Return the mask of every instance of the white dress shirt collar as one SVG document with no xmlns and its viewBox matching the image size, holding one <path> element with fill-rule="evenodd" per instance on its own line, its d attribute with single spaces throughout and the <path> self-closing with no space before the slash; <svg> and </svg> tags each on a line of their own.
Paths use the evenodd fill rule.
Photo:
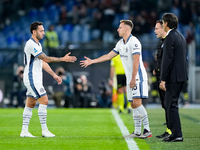
<svg viewBox="0 0 200 150">
<path fill-rule="evenodd" d="M 172 29 L 168 30 L 166 37 L 167 36 Z"/>
</svg>

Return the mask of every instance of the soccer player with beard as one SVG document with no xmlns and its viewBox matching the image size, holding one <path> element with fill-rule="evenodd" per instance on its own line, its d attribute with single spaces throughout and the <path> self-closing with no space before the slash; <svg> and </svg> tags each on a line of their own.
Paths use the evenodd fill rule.
<svg viewBox="0 0 200 150">
<path fill-rule="evenodd" d="M 77 58 L 73 56 L 69 56 L 70 52 L 63 57 L 58 58 L 56 57 L 51 57 L 47 56 L 43 53 L 41 44 L 40 44 L 39 40 L 43 39 L 43 38 L 45 34 L 43 24 L 42 22 L 33 22 L 30 26 L 30 31 L 32 35 L 32 37 L 26 42 L 24 50 L 24 62 L 25 66 L 23 80 L 25 85 L 27 89 L 27 91 L 26 96 L 27 94 L 26 104 L 23 113 L 23 123 L 22 130 L 20 136 L 21 137 L 35 137 L 28 130 L 30 120 L 32 116 L 32 109 L 35 107 L 37 100 L 39 103 L 38 113 L 42 129 L 42 136 L 45 137 L 55 137 L 55 135 L 50 132 L 47 127 L 46 123 L 48 98 L 45 90 L 43 86 L 42 77 L 43 79 L 42 69 L 43 69 L 48 73 L 60 84 L 62 83 L 62 79 L 58 76 L 55 73 L 50 67 L 47 63 L 54 62 L 62 62 L 60 61 L 69 62 L 75 62 Z"/>
</svg>

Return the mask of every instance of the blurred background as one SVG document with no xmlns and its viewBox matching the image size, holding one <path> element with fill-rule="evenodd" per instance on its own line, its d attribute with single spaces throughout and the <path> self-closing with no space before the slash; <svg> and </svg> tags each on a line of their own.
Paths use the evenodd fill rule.
<svg viewBox="0 0 200 150">
<path fill-rule="evenodd" d="M 58 107 L 111 107 L 112 88 L 107 84 L 110 73 L 110 62 L 106 62 L 92 65 L 84 69 L 79 66 L 79 61 L 86 57 L 95 58 L 107 53 L 114 48 L 116 43 L 119 39 L 117 31 L 120 19 L 129 19 L 133 21 L 134 27 L 132 34 L 138 38 L 142 45 L 142 53 L 143 59 L 149 78 L 149 94 L 148 103 L 160 104 L 159 96 L 156 87 L 156 77 L 152 75 L 152 71 L 156 65 L 154 56 L 159 39 L 155 36 L 154 29 L 156 20 L 161 19 L 164 12 L 173 12 L 179 19 L 178 30 L 185 36 L 188 46 L 188 60 L 189 80 L 184 92 L 180 98 L 183 105 L 187 102 L 195 104 L 200 103 L 200 88 L 198 85 L 200 77 L 200 0 L 106 0 L 14 0 L 0 0 L 0 107 L 23 107 L 24 103 L 26 90 L 22 83 L 23 69 L 23 52 L 24 44 L 31 36 L 29 27 L 32 22 L 37 21 L 43 22 L 45 30 L 45 38 L 40 41 L 43 45 L 43 50 L 47 55 L 59 57 L 63 56 L 68 52 L 77 57 L 77 62 L 73 63 L 50 63 L 50 65 L 55 72 L 62 77 L 64 82 L 61 86 L 57 86 L 52 77 L 44 72 L 44 85 L 50 100 L 50 105 Z"/>
</svg>

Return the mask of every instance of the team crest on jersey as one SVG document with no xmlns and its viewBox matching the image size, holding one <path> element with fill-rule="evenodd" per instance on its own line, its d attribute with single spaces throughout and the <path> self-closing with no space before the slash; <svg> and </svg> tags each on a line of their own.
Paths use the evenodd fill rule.
<svg viewBox="0 0 200 150">
<path fill-rule="evenodd" d="M 37 53 L 39 51 L 35 48 L 34 47 L 34 52 Z"/>
</svg>

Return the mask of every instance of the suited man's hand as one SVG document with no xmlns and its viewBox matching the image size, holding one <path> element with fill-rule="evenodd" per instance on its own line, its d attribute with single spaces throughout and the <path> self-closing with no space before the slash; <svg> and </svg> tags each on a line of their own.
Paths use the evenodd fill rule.
<svg viewBox="0 0 200 150">
<path fill-rule="evenodd" d="M 161 89 L 165 91 L 166 91 L 165 82 L 166 81 L 161 81 L 160 86 L 159 84 L 160 89 Z"/>
</svg>

